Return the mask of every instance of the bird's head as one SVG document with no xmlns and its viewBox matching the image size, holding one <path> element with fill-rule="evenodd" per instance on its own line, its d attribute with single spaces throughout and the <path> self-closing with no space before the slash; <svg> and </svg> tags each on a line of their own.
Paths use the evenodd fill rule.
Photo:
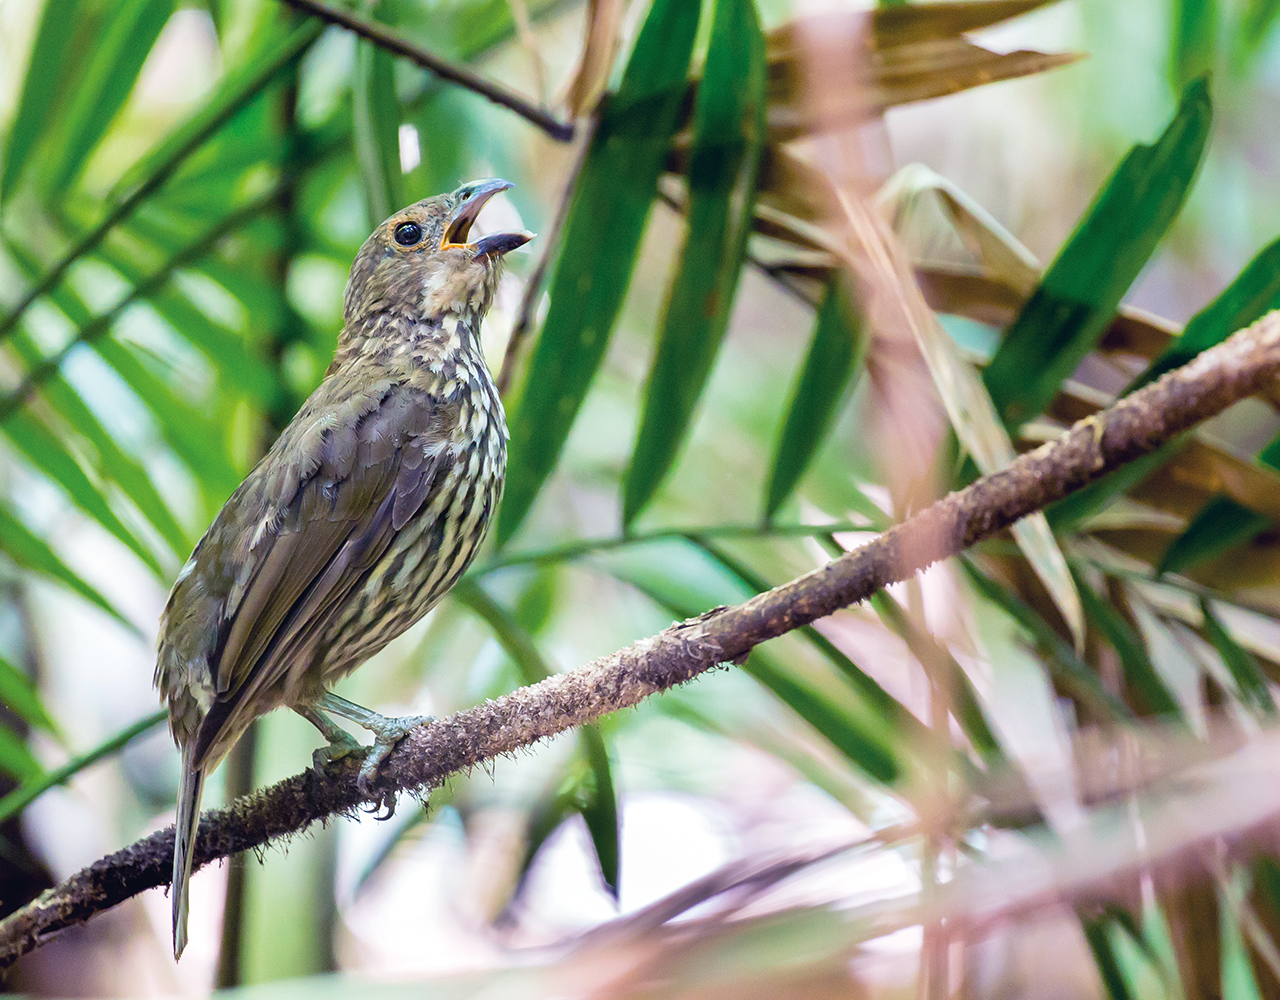
<svg viewBox="0 0 1280 1000">
<path fill-rule="evenodd" d="M 470 228 L 484 205 L 495 195 L 514 186 L 502 179 L 488 179 L 467 183 L 451 193 L 424 199 L 395 213 L 374 230 L 355 257 L 344 301 L 344 322 L 349 326 L 374 313 L 393 310 L 416 318 L 450 314 L 480 316 L 487 310 L 498 280 L 504 255 L 534 238 L 529 232 L 496 232 L 470 242 Z"/>
</svg>

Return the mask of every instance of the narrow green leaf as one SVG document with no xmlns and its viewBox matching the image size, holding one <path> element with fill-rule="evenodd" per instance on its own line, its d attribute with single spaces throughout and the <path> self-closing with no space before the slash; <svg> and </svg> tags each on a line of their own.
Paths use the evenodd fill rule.
<svg viewBox="0 0 1280 1000">
<path fill-rule="evenodd" d="M 1120 658 L 1127 686 L 1134 695 L 1141 709 L 1153 715 L 1170 715 L 1178 718 L 1182 717 L 1180 704 L 1161 678 L 1151 661 L 1142 638 L 1109 601 L 1094 591 L 1080 576 L 1076 574 L 1076 583 L 1086 615 L 1112 646 Z"/>
<path fill-rule="evenodd" d="M 947 648 L 931 635 L 916 626 L 897 602 L 885 591 L 879 591 L 870 598 L 868 602 L 886 626 L 906 643 L 913 656 L 931 672 L 938 670 L 945 671 L 950 682 L 950 694 L 956 719 L 975 749 L 984 757 L 1003 758 L 1004 752 L 987 722 L 969 677 Z"/>
<path fill-rule="evenodd" d="M 575 192 L 566 223 L 548 313 L 511 418 L 510 464 L 496 531 L 496 543 L 501 546 L 514 534 L 555 465 L 574 420 L 604 354 L 633 269 L 646 218 L 679 121 L 700 6 L 683 0 L 654 0 L 616 95 L 605 106 Z"/>
<path fill-rule="evenodd" d="M 616 900 L 618 891 L 619 841 L 617 804 L 607 749 L 597 725 L 586 725 L 578 729 L 581 750 L 586 767 L 581 777 L 574 782 L 570 793 L 545 802 L 531 821 L 526 863 L 530 863 L 539 846 L 570 810 L 579 812 L 587 824 L 605 885 Z M 516 664 L 525 684 L 534 684 L 551 676 L 552 670 L 541 655 L 533 638 L 519 623 L 513 615 L 474 580 L 464 577 L 451 592 L 455 598 L 486 622 L 505 651 Z"/>
<path fill-rule="evenodd" d="M 405 204 L 404 187 L 399 155 L 398 129 L 401 123 L 401 114 L 394 80 L 394 62 L 391 54 L 368 42 L 360 41 L 357 45 L 355 74 L 353 80 L 353 136 L 359 169 L 371 226 L 378 224 Z"/>
<path fill-rule="evenodd" d="M 1109 920 L 1107 916 L 1102 916 L 1081 919 L 1084 935 L 1092 953 L 1101 978 L 1111 1000 L 1135 1000 L 1129 989 L 1126 979 L 1108 934 Z"/>
<path fill-rule="evenodd" d="M 1188 321 L 1180 335 L 1171 341 L 1167 347 L 1125 390 L 1122 396 L 1155 380 L 1165 373 L 1185 364 L 1205 350 L 1220 343 L 1236 331 L 1249 325 L 1273 309 L 1280 308 L 1280 238 L 1259 252 L 1224 291 Z"/>
<path fill-rule="evenodd" d="M 61 375 L 54 375 L 42 384 L 41 391 L 46 400 L 68 426 L 84 437 L 97 454 L 98 462 L 95 470 L 101 478 L 115 483 L 161 535 L 175 554 L 185 555 L 192 543 L 153 483 L 150 475 L 140 462 L 123 450 L 71 386 Z M 27 365 L 38 362 L 39 354 L 29 336 L 23 331 L 11 339 L 11 343 Z"/>
<path fill-rule="evenodd" d="M 45 379 L 40 388 L 41 394 L 67 425 L 83 436 L 96 451 L 99 461 L 96 471 L 101 478 L 115 482 L 159 532 L 177 554 L 184 554 L 191 547 L 186 534 L 156 489 L 148 473 L 137 460 L 123 451 L 74 389 L 58 372 Z M 11 346 L 29 371 L 43 362 L 43 355 L 26 330 L 20 327 L 10 339 Z M 13 242 L 5 244 L 27 275 L 38 273 L 38 263 Z M 84 325 L 67 313 L 67 296 L 54 292 L 55 302 L 72 321 Z M 77 310 L 87 323 L 88 309 Z"/>
<path fill-rule="evenodd" d="M 1174 539 L 1163 555 L 1157 570 L 1158 574 L 1179 573 L 1237 547 L 1246 544 L 1272 524 L 1271 519 L 1255 512 L 1226 497 L 1214 497 L 1198 512 L 1181 535 Z"/>
<path fill-rule="evenodd" d="M 62 148 L 54 153 L 52 166 L 43 186 L 47 198 L 60 193 L 75 181 L 131 93 L 147 56 L 174 9 L 174 0 L 123 0 L 106 23 L 106 29 L 94 51 L 79 89 L 72 98 L 61 132 Z"/>
<path fill-rule="evenodd" d="M 41 728 L 57 736 L 59 730 L 43 703 L 39 693 L 29 677 L 6 659 L 0 656 L 0 702 L 10 711 L 32 725 Z"/>
<path fill-rule="evenodd" d="M 0 505 L 0 549 L 20 567 L 46 576 L 60 583 L 102 609 L 133 633 L 138 634 L 138 629 L 118 611 L 97 591 L 66 566 L 46 542 L 35 535 L 5 505 Z"/>
<path fill-rule="evenodd" d="M 1196 172 L 1209 131 L 1211 110 L 1207 81 L 1202 78 L 1188 85 L 1175 117 L 1155 145 L 1138 145 L 1124 158 L 1009 329 L 1002 344 L 983 374 L 1001 418 L 1011 429 L 1042 412 L 1064 380 L 1097 343 L 1125 293 L 1144 266 L 1181 207 Z"/>
<path fill-rule="evenodd" d="M 607 746 L 598 726 L 582 726 L 578 731 L 580 745 L 588 766 L 587 779 L 582 783 L 578 808 L 587 826 L 605 886 L 616 902 L 619 894 L 620 838 L 618 807 Z"/>
<path fill-rule="evenodd" d="M 1192 80 L 1209 72 L 1213 67 L 1219 17 L 1217 0 L 1176 0 L 1172 5 L 1172 28 L 1170 62 L 1172 83 L 1177 90 L 1181 90 Z"/>
<path fill-rule="evenodd" d="M 1159 574 L 1179 572 L 1245 544 L 1271 525 L 1271 519 L 1239 504 L 1229 497 L 1221 496 L 1212 499 L 1200 510 L 1182 534 L 1173 541 L 1162 557 L 1158 570 Z M 1269 443 L 1256 457 L 1260 464 L 1274 470 L 1280 470 L 1280 435 Z"/>
<path fill-rule="evenodd" d="M 212 320 L 172 284 L 168 283 L 147 296 L 152 307 L 162 316 L 175 332 L 207 357 L 231 390 L 242 394 L 264 409 L 269 410 L 280 401 L 281 387 L 275 372 L 264 360 L 250 353 L 241 334 Z M 151 276 L 124 253 L 105 245 L 100 255 L 127 280 L 136 287 L 148 282 Z M 172 270 L 167 262 L 158 271 Z"/>
<path fill-rule="evenodd" d="M 687 234 L 666 308 L 632 459 L 624 477 L 623 524 L 628 526 L 645 507 L 673 465 L 725 333 L 754 216 L 755 187 L 765 131 L 765 45 L 753 0 L 717 0 L 704 72 L 696 94 L 688 178 Z"/>
<path fill-rule="evenodd" d="M 1032 608 L 1011 591 L 983 574 L 966 558 L 961 557 L 960 563 L 969 579 L 980 594 L 1002 609 L 1028 632 L 1043 655 L 1045 667 L 1057 684 L 1108 720 L 1125 720 L 1132 717 L 1129 709 L 1102 686 L 1101 682 L 1089 665 L 1079 658 L 1070 644 Z"/>
<path fill-rule="evenodd" d="M 34 778 L 41 773 L 41 768 L 24 739 L 7 726 L 0 725 L 0 771 L 5 772 L 21 781 L 26 781 Z"/>
<path fill-rule="evenodd" d="M 1266 678 L 1256 659 L 1250 652 L 1239 645 L 1213 613 L 1209 601 L 1202 599 L 1201 604 L 1204 631 L 1238 686 L 1242 700 L 1269 716 L 1276 716 L 1277 708 Z"/>
<path fill-rule="evenodd" d="M 226 452 L 224 436 L 216 424 L 194 409 L 141 361 L 134 347 L 122 344 L 109 336 L 94 341 L 92 347 L 124 380 L 156 417 L 161 434 L 177 456 L 183 460 L 196 476 L 208 496 L 220 503 L 238 486 L 243 476 L 232 464 Z"/>
<path fill-rule="evenodd" d="M 847 758 L 876 780 L 886 784 L 896 781 L 901 772 L 901 767 L 891 746 L 857 723 L 849 714 L 809 685 L 800 681 L 770 657 L 755 649 L 742 667 L 751 676 L 771 691 L 833 745 Z"/>
<path fill-rule="evenodd" d="M 848 392 L 854 374 L 859 368 L 863 344 L 861 325 L 853 309 L 847 283 L 833 280 L 828 286 L 817 314 L 812 342 L 792 394 L 783 428 L 776 447 L 765 495 L 765 514 L 770 520 L 794 490 L 830 429 Z"/>
<path fill-rule="evenodd" d="M 1249 0 L 1238 22 L 1237 43 L 1242 61 L 1251 60 L 1260 50 L 1268 38 L 1271 31 L 1280 12 L 1280 0 Z"/>
<path fill-rule="evenodd" d="M 1186 434 L 1176 437 L 1155 451 L 1139 457 L 1046 508 L 1045 513 L 1053 532 L 1060 535 L 1068 532 L 1136 486 L 1143 480 L 1174 458 L 1187 441 Z"/>
<path fill-rule="evenodd" d="M 50 125 L 49 115 L 66 72 L 67 57 L 83 5 L 80 0 L 45 0 L 15 115 L 5 140 L 3 167 L 0 173 L 0 205 L 8 200 L 21 179 L 23 172 L 39 138 Z"/>
<path fill-rule="evenodd" d="M 799 679 L 761 647 L 756 647 L 742 666 L 743 670 L 768 689 L 842 753 L 849 760 L 875 779 L 886 783 L 895 781 L 902 772 L 894 747 L 902 743 L 890 720 L 870 711 L 856 715 L 847 707 L 836 702 L 807 681 Z M 633 586 L 671 614 L 683 619 L 693 617 L 702 610 L 687 603 L 687 597 L 680 593 L 681 586 L 669 586 L 667 581 L 648 573 L 642 579 L 639 574 L 615 571 L 615 575 Z"/>
<path fill-rule="evenodd" d="M 91 481 L 77 460 L 48 428 L 28 411 L 14 413 L 0 425 L 0 429 L 35 468 L 61 487 L 73 503 L 132 550 L 159 578 L 167 574 L 153 553 L 118 518 L 100 487 Z"/>
<path fill-rule="evenodd" d="M 72 777 L 99 760 L 119 751 L 135 738 L 155 728 L 167 719 L 167 709 L 161 709 L 121 730 L 84 754 L 79 755 L 60 767 L 32 777 L 0 799 L 0 825 L 18 814 L 32 801 L 48 789 L 64 784 Z"/>
</svg>

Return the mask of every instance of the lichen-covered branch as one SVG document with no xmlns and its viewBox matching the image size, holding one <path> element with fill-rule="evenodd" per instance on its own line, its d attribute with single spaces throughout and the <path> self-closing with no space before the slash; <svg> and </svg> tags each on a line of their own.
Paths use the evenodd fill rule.
<svg viewBox="0 0 1280 1000">
<path fill-rule="evenodd" d="M 375 792 L 379 803 L 402 791 L 418 794 L 437 787 L 454 774 L 642 701 L 720 664 L 738 660 L 757 645 L 821 618 L 961 551 L 1141 455 L 1253 393 L 1280 374 L 1280 310 L 1102 412 L 1077 424 L 1059 439 L 1022 456 L 1005 469 L 943 499 L 860 548 L 812 572 L 736 606 L 715 609 L 584 666 L 413 730 L 385 761 Z M 360 762 L 358 755 L 338 761 L 325 775 L 311 770 L 203 816 L 195 858 L 198 867 L 372 804 L 357 792 L 356 777 Z M 94 863 L 0 922 L 0 968 L 36 947 L 51 933 L 77 923 L 136 894 L 169 882 L 173 843 L 171 826 Z"/>
</svg>

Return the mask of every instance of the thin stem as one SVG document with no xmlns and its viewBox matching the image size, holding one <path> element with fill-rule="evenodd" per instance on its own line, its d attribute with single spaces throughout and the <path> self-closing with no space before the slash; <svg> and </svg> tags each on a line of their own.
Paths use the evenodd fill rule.
<svg viewBox="0 0 1280 1000">
<path fill-rule="evenodd" d="M 536 107 L 516 93 L 479 75 L 465 66 L 454 64 L 401 38 L 382 27 L 343 10 L 316 0 L 282 0 L 288 5 L 348 30 L 388 51 L 412 61 L 443 79 L 476 93 L 526 119 L 557 141 L 566 142 L 572 139 L 575 130 L 571 123 L 562 122 L 543 109 Z"/>
<path fill-rule="evenodd" d="M 167 710 L 161 709 L 125 728 L 91 750 L 70 760 L 62 766 L 25 782 L 0 799 L 0 825 L 19 813 L 28 805 L 47 790 L 65 783 L 72 777 L 97 761 L 122 749 L 135 738 L 151 730 L 167 718 Z"/>
<path fill-rule="evenodd" d="M 90 342 L 108 332 L 118 317 L 133 303 L 156 294 L 168 283 L 174 272 L 193 263 L 215 249 L 217 241 L 272 208 L 279 197 L 279 191 L 273 191 L 241 207 L 221 220 L 172 257 L 154 273 L 136 285 L 117 304 L 84 325 L 68 343 L 29 371 L 14 390 L 0 398 L 0 422 L 5 421 L 23 406 L 32 393 L 44 382 L 57 373 L 64 361 L 79 344 Z"/>
<path fill-rule="evenodd" d="M 555 256 L 580 175 L 592 145 L 600 118 L 596 115 L 590 118 L 582 135 L 550 229 L 543 237 L 542 252 L 536 265 L 526 282 L 516 320 L 507 342 L 501 367 L 495 382 L 499 395 L 505 395 L 513 378 L 517 355 L 533 324 L 534 316 L 545 276 L 551 261 Z"/>
<path fill-rule="evenodd" d="M 511 553 L 493 558 L 471 569 L 467 577 L 480 577 L 504 568 L 520 565 L 537 565 L 574 560 L 592 554 L 629 546 L 667 540 L 681 539 L 696 543 L 705 539 L 754 539 L 812 537 L 833 533 L 882 531 L 884 526 L 844 522 L 819 525 L 778 525 L 725 525 L 664 528 L 607 537 L 577 540 L 542 549 Z"/>
</svg>

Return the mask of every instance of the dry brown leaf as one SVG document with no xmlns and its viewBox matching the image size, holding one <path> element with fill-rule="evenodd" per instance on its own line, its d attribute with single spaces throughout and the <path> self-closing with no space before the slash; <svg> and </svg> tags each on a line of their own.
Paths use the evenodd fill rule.
<svg viewBox="0 0 1280 1000">
<path fill-rule="evenodd" d="M 620 32 L 625 6 L 624 0 L 588 0 L 585 38 L 581 55 L 564 92 L 563 102 L 573 119 L 593 110 L 607 84 L 620 42 Z"/>
</svg>

